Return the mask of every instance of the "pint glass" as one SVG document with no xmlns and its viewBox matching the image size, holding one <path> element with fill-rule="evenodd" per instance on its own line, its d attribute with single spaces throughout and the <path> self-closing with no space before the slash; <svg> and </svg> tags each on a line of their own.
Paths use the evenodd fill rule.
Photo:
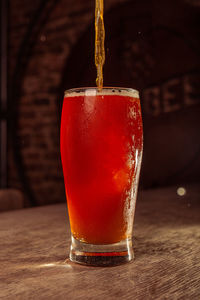
<svg viewBox="0 0 200 300">
<path fill-rule="evenodd" d="M 133 259 L 132 236 L 133 223 L 141 162 L 143 145 L 143 134 L 140 102 L 138 91 L 125 88 L 105 88 L 100 89 L 96 88 L 83 88 L 67 90 L 65 93 L 62 110 L 60 143 L 61 147 L 61 156 L 69 215 L 71 231 L 71 239 L 70 260 L 82 264 L 98 266 L 111 266 L 127 262 Z"/>
</svg>

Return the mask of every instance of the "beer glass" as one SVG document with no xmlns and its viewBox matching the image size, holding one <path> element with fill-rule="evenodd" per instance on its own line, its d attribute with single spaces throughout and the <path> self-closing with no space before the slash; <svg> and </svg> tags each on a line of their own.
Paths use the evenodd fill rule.
<svg viewBox="0 0 200 300">
<path fill-rule="evenodd" d="M 138 184 L 142 157 L 143 141 L 143 135 L 141 111 L 138 91 L 126 88 L 105 87 L 101 89 L 89 87 L 72 89 L 65 92 L 62 110 L 60 143 L 61 147 L 61 155 L 71 231 L 71 239 L 70 260 L 82 264 L 98 266 L 109 266 L 116 265 L 131 261 L 134 257 L 132 245 L 132 232 Z"/>
</svg>

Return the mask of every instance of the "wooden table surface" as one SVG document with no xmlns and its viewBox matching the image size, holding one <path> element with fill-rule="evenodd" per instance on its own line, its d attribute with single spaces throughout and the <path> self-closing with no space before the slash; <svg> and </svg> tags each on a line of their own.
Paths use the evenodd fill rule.
<svg viewBox="0 0 200 300">
<path fill-rule="evenodd" d="M 131 299 L 135 300 L 158 299 L 184 299 L 191 300 L 200 299 L 200 187 L 192 185 L 186 187 L 186 195 L 181 197 L 176 194 L 177 187 L 167 188 L 140 192 L 138 197 L 134 227 L 134 240 L 135 260 L 131 263 L 111 268 L 88 267 L 71 263 L 67 258 L 69 253 L 70 233 L 66 210 L 66 205 L 62 204 L 0 213 L 0 299 L 93 299 Z"/>
</svg>

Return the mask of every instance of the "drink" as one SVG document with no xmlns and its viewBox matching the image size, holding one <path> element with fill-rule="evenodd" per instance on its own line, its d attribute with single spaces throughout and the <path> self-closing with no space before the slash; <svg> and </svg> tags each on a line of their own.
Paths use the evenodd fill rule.
<svg viewBox="0 0 200 300">
<path fill-rule="evenodd" d="M 105 53 L 104 44 L 105 34 L 103 16 L 103 0 L 96 0 L 95 13 L 95 63 L 97 70 L 96 88 L 90 88 L 74 89 L 66 91 L 63 103 L 61 125 L 61 154 L 68 208 L 72 237 L 70 255 L 70 259 L 75 262 L 90 265 L 100 266 L 105 265 L 116 265 L 133 260 L 132 231 L 138 184 L 142 154 L 143 140 L 141 110 L 138 92 L 132 89 L 118 88 L 103 88 L 103 67 L 105 60 Z"/>
<path fill-rule="evenodd" d="M 105 31 L 104 26 L 103 13 L 104 9 L 103 0 L 96 0 L 95 3 L 95 51 L 95 63 L 97 71 L 97 75 L 96 82 L 98 88 L 101 89 L 103 86 L 103 66 L 105 62 L 105 47 L 104 49 Z"/>
<path fill-rule="evenodd" d="M 117 257 L 119 262 L 128 261 L 133 258 L 131 242 L 134 213 L 142 153 L 142 122 L 140 104 L 137 91 L 126 89 L 104 88 L 100 90 L 96 88 L 70 90 L 66 92 L 63 104 L 61 126 L 61 154 L 72 236 L 72 242 L 71 259 L 82 263 L 86 257 L 92 257 L 96 264 L 99 256 L 106 258 Z M 113 245 L 117 243 L 118 250 L 113 251 Z"/>
</svg>

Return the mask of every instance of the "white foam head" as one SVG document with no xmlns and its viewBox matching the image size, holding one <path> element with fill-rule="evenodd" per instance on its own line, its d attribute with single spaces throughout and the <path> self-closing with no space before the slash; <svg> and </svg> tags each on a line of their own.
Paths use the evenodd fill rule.
<svg viewBox="0 0 200 300">
<path fill-rule="evenodd" d="M 100 90 L 97 89 L 99 88 L 93 87 L 87 87 L 83 88 L 78 88 L 70 89 L 65 91 L 65 97 L 86 96 L 107 95 L 116 95 L 127 96 L 135 98 L 139 98 L 139 92 L 136 90 L 129 88 L 111 87 L 104 87 Z"/>
</svg>

